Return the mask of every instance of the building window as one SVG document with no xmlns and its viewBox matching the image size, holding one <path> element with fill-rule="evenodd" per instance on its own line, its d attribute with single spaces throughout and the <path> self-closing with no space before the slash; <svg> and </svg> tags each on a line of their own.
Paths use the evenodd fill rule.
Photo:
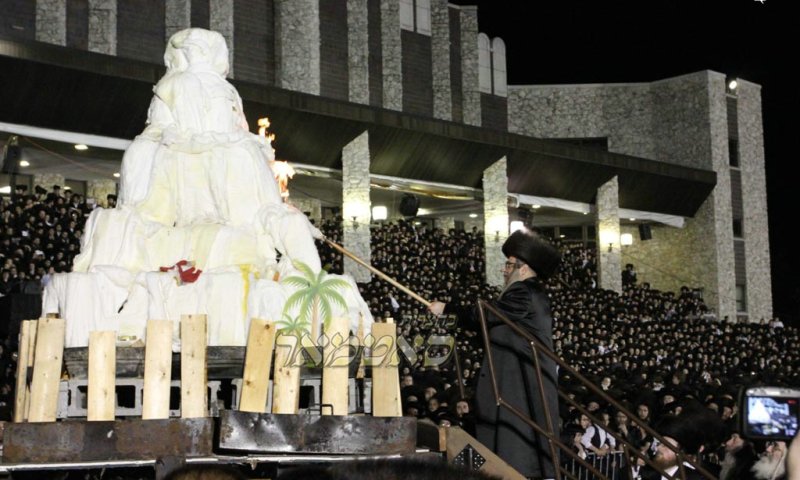
<svg viewBox="0 0 800 480">
<path fill-rule="evenodd" d="M 400 0 L 399 8 L 400 24 L 402 29 L 426 35 L 431 35 L 431 29 L 430 0 Z"/>
<path fill-rule="evenodd" d="M 488 36 L 483 33 L 479 33 L 478 38 L 479 87 L 480 92 L 489 94 L 493 94 L 504 97 L 507 96 L 506 50 L 503 40 L 497 37 L 490 40 Z"/>
<path fill-rule="evenodd" d="M 743 238 L 743 223 L 741 219 L 733 219 L 733 234 L 735 238 Z"/>
<path fill-rule="evenodd" d="M 740 284 L 736 286 L 736 308 L 737 312 L 747 312 L 746 297 L 746 292 L 745 285 Z"/>
<path fill-rule="evenodd" d="M 729 139 L 729 163 L 731 167 L 739 167 L 740 165 L 739 160 L 739 156 L 738 139 Z"/>
</svg>

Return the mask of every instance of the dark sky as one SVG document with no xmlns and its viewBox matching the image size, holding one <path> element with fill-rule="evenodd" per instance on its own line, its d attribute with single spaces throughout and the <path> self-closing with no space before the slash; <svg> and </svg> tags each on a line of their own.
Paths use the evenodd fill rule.
<svg viewBox="0 0 800 480">
<path fill-rule="evenodd" d="M 797 323 L 800 311 L 799 262 L 792 248 L 795 217 L 790 209 L 798 203 L 793 190 L 799 183 L 793 173 L 794 153 L 791 149 L 791 139 L 799 136 L 791 114 L 800 110 L 800 87 L 791 75 L 798 57 L 800 17 L 790 11 L 789 2 L 770 0 L 639 1 L 516 0 L 450 0 L 455 4 L 478 5 L 480 30 L 491 37 L 500 36 L 507 45 L 508 84 L 647 82 L 706 69 L 740 77 L 762 85 L 762 91 L 770 237 L 775 314 Z"/>
</svg>

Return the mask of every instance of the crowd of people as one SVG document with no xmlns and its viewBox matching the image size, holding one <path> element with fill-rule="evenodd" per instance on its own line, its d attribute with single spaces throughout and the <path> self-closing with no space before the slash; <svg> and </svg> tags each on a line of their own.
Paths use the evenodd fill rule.
<svg viewBox="0 0 800 480">
<path fill-rule="evenodd" d="M 60 186 L 54 186 L 50 192 L 38 185 L 33 194 L 27 194 L 25 186 L 18 186 L 14 196 L 0 198 L 0 263 L 2 267 L 0 274 L 0 294 L 19 293 L 40 293 L 53 273 L 70 271 L 74 257 L 80 252 L 80 244 L 85 222 L 94 205 L 85 202 L 84 196 L 67 190 L 62 193 Z"/>
<path fill-rule="evenodd" d="M 557 355 L 648 424 L 655 425 L 659 419 L 699 405 L 716 412 L 721 425 L 705 452 L 714 454 L 722 468 L 743 445 L 757 453 L 781 449 L 776 445 L 749 444 L 738 432 L 738 390 L 744 386 L 758 384 L 788 386 L 800 384 L 800 355 L 791 347 L 799 342 L 799 332 L 775 319 L 746 323 L 717 319 L 696 291 L 687 287 L 678 292 L 661 292 L 638 280 L 632 264 L 625 268 L 622 294 L 598 288 L 594 249 L 574 244 L 559 245 L 563 260 L 557 274 L 546 283 L 554 320 L 553 346 Z M 472 394 L 485 350 L 478 325 L 453 317 L 435 318 L 426 308 L 377 276 L 371 282 L 358 285 L 375 318 L 392 317 L 415 354 L 403 356 L 401 380 L 404 413 L 443 425 L 458 425 L 474 433 Z M 483 231 L 429 229 L 407 221 L 391 222 L 372 229 L 372 264 L 425 298 L 468 307 L 480 299 L 490 300 L 500 295 L 500 288 L 486 284 Z M 32 195 L 21 190 L 0 202 L 0 294 L 40 292 L 53 273 L 69 271 L 79 249 L 83 226 L 94 205 L 85 202 L 82 195 L 37 188 Z M 561 402 L 562 436 L 581 455 L 600 455 L 623 448 L 608 432 L 615 432 L 643 451 L 655 447 L 646 432 L 632 425 L 625 414 L 609 406 L 562 368 L 558 386 L 585 409 L 604 421 L 598 425 L 566 401 Z M 13 339 L 6 339 L 0 350 L 0 406 L 11 404 L 13 393 Z M 342 273 L 342 255 L 319 242 L 321 262 L 331 272 Z M 343 238 L 340 219 L 323 221 L 319 228 L 333 241 Z"/>
<path fill-rule="evenodd" d="M 661 292 L 637 281 L 634 265 L 625 266 L 623 294 L 598 288 L 594 251 L 582 245 L 560 245 L 563 260 L 559 273 L 546 284 L 554 314 L 554 350 L 563 360 L 652 427 L 680 412 L 715 412 L 715 421 L 704 421 L 707 428 L 691 437 L 704 440 L 704 458 L 715 473 L 722 466 L 726 478 L 777 478 L 786 444 L 744 441 L 740 431 L 739 389 L 751 385 L 800 386 L 800 357 L 791 346 L 798 344 L 800 332 L 775 318 L 746 324 L 717 318 L 695 289 L 685 287 L 679 292 Z M 425 418 L 441 425 L 457 425 L 474 432 L 472 389 L 483 355 L 483 343 L 476 325 L 460 321 L 443 322 L 430 319 L 422 307 L 389 284 L 375 278 L 360 288 L 375 317 L 398 317 L 400 331 L 420 353 L 402 368 L 404 414 Z M 483 232 L 445 231 L 420 227 L 403 221 L 373 230 L 373 264 L 427 298 L 469 305 L 479 298 L 494 299 L 501 291 L 484 283 L 482 274 L 470 275 L 472 268 L 484 269 Z M 657 445 L 645 431 L 633 425 L 625 413 L 604 402 L 562 369 L 558 387 L 605 423 L 596 424 L 565 400 L 560 409 L 564 441 L 582 455 L 601 456 L 624 449 L 608 431 L 620 435 L 638 448 L 655 456 Z M 773 472 L 767 476 L 732 476 L 732 445 L 742 443 L 759 453 L 752 458 L 758 472 Z M 418 340 L 451 334 L 460 365 L 447 347 Z M 324 263 L 341 269 L 341 259 L 331 250 L 320 245 Z M 323 223 L 322 228 L 328 237 L 341 235 L 338 221 Z M 429 362 L 447 355 L 448 362 Z"/>
</svg>

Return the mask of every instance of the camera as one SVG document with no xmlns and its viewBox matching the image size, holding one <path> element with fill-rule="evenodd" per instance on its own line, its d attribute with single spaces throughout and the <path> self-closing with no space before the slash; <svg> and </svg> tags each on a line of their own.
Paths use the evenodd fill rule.
<svg viewBox="0 0 800 480">
<path fill-rule="evenodd" d="M 768 387 L 752 387 L 744 390 L 740 404 L 743 408 L 741 419 L 742 426 L 741 431 L 744 437 L 751 439 L 758 439 L 778 441 L 789 441 L 797 435 L 800 421 L 800 390 L 790 388 L 766 386 Z"/>
</svg>

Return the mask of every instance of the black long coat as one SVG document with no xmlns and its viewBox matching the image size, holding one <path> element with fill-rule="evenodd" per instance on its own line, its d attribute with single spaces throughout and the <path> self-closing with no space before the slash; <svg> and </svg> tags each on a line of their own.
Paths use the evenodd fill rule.
<svg viewBox="0 0 800 480">
<path fill-rule="evenodd" d="M 475 400 L 477 412 L 477 439 L 496 453 L 524 476 L 550 478 L 555 476 L 549 443 L 545 437 L 536 433 L 534 429 L 506 408 L 497 406 L 490 376 L 488 358 L 484 358 L 476 388 Z M 487 317 L 492 356 L 500 397 L 544 428 L 547 428 L 545 413 L 536 376 L 530 344 L 500 320 L 489 313 Z M 535 277 L 511 284 L 493 305 L 508 318 L 536 337 L 551 351 L 553 322 L 549 300 L 540 282 Z M 559 428 L 556 363 L 548 358 L 539 354 L 545 398 L 548 405 L 555 438 L 559 438 Z"/>
</svg>

